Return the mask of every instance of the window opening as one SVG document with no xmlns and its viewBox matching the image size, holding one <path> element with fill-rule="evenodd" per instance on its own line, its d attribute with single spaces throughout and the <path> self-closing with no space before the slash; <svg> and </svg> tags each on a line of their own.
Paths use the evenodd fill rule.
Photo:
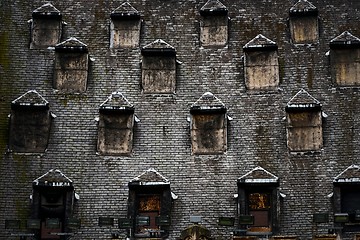
<svg viewBox="0 0 360 240">
<path fill-rule="evenodd" d="M 55 58 L 54 81 L 54 88 L 63 92 L 68 93 L 81 93 L 86 91 L 88 78 L 89 58 L 87 45 L 72 37 L 61 43 L 55 46 Z"/>
<path fill-rule="evenodd" d="M 335 38 L 330 41 L 330 54 L 331 74 L 334 81 L 338 86 L 343 87 L 352 87 L 360 85 L 360 63 L 359 59 L 360 51 L 360 38 L 356 37 L 349 32 L 347 30 Z"/>
<path fill-rule="evenodd" d="M 47 147 L 50 133 L 51 121 L 51 114 L 49 110 L 49 104 L 39 93 L 34 90 L 30 90 L 15 100 L 11 102 L 10 129 L 9 147 L 11 151 L 22 153 L 38 153 L 45 152 Z"/>
<path fill-rule="evenodd" d="M 216 0 L 209 0 L 200 10 L 200 12 L 202 19 L 200 26 L 200 41 L 203 46 L 225 46 L 228 41 L 228 9 L 220 1 Z"/>
<path fill-rule="evenodd" d="M 171 94 L 175 93 L 176 83 L 176 53 L 175 48 L 171 46 L 163 40 L 159 39 L 142 48 L 141 52 L 142 54 L 142 87 L 144 93 L 155 94 Z"/>
<path fill-rule="evenodd" d="M 52 4 L 48 3 L 34 10 L 32 14 L 31 27 L 31 40 L 30 47 L 31 49 L 38 48 L 46 48 L 52 46 L 54 46 L 59 43 L 61 39 L 63 23 L 62 22 L 62 15 L 59 10 L 55 8 Z"/>
<path fill-rule="evenodd" d="M 131 48 L 138 47 L 140 39 L 140 32 L 141 26 L 140 15 L 138 11 L 127 2 L 124 2 L 123 4 L 112 12 L 110 16 L 111 17 L 110 30 L 111 37 L 110 38 L 110 48 L 120 48 L 122 47 L 127 48 Z"/>
<path fill-rule="evenodd" d="M 279 202 L 278 198 L 279 194 L 278 190 L 279 182 L 279 178 L 261 167 L 256 167 L 238 179 L 238 190 L 239 224 L 240 230 L 244 229 L 247 235 L 252 235 L 255 233 L 270 235 L 278 231 L 278 224 Z"/>
<path fill-rule="evenodd" d="M 193 104 L 190 109 L 191 117 L 191 130 L 192 152 L 194 154 L 221 154 L 226 151 L 227 143 L 227 127 L 226 108 L 224 104 L 210 92 L 204 94 Z"/>
<path fill-rule="evenodd" d="M 292 41 L 295 44 L 303 44 L 314 43 L 318 41 L 318 10 L 313 4 L 306 0 L 300 0 L 289 10 L 290 20 L 290 29 Z"/>
<path fill-rule="evenodd" d="M 278 54 L 277 50 L 278 48 L 277 44 L 273 41 L 260 34 L 250 41 L 243 47 L 244 55 L 244 63 L 245 85 L 248 90 L 276 90 L 279 84 L 279 69 Z"/>
<path fill-rule="evenodd" d="M 322 130 L 322 117 L 323 115 L 321 110 L 322 106 L 320 102 L 313 97 L 302 88 L 288 103 L 286 107 L 287 129 L 287 144 L 290 151 L 295 152 L 316 151 L 321 149 L 323 145 Z"/>
<path fill-rule="evenodd" d="M 107 155 L 127 155 L 131 154 L 133 145 L 133 129 L 135 120 L 134 111 L 135 111 L 133 105 L 129 103 L 127 99 L 119 92 L 114 92 L 100 105 L 99 114 L 98 137 L 97 149 L 100 154 Z"/>
</svg>

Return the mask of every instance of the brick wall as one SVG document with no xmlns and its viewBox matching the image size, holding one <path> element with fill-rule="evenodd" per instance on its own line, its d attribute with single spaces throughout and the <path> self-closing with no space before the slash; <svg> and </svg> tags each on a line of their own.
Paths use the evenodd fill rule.
<svg viewBox="0 0 360 240">
<path fill-rule="evenodd" d="M 131 5 L 138 10 L 143 20 L 140 43 L 142 47 L 160 38 L 175 47 L 177 59 L 182 63 L 177 66 L 176 95 L 143 94 L 141 90 L 141 49 L 110 49 L 110 13 L 123 2 L 111 0 L 63 1 L 55 0 L 51 3 L 62 13 L 63 19 L 67 24 L 63 32 L 63 40 L 74 37 L 86 44 L 91 58 L 87 91 L 80 94 L 65 94 L 54 90 L 52 86 L 55 54 L 53 49 L 29 49 L 30 39 L 29 19 L 33 10 L 43 5 L 44 1 L 4 0 L 0 3 L 0 149 L 2 154 L 0 165 L 0 219 L 27 219 L 30 211 L 30 196 L 32 192 L 32 181 L 53 168 L 59 169 L 74 182 L 75 191 L 81 196 L 75 207 L 75 214 L 82 220 L 82 226 L 75 239 L 110 239 L 110 229 L 98 226 L 98 216 L 125 217 L 127 209 L 128 182 L 151 167 L 171 181 L 171 189 L 179 198 L 174 201 L 170 239 L 176 239 L 189 224 L 189 215 L 202 215 L 203 225 L 218 239 L 230 239 L 230 228 L 217 226 L 217 219 L 221 216 L 236 216 L 236 200 L 232 197 L 237 192 L 236 179 L 257 166 L 261 166 L 280 178 L 280 191 L 287 195 L 282 201 L 279 227 L 281 235 L 296 235 L 307 239 L 314 234 L 311 221 L 313 212 L 332 211 L 331 199 L 326 196 L 333 191 L 332 179 L 351 164 L 359 164 L 360 139 L 359 111 L 360 101 L 358 88 L 338 88 L 331 79 L 328 55 L 330 40 L 344 31 L 349 31 L 356 36 L 360 36 L 358 25 L 360 6 L 359 0 L 345 0 L 311 1 L 319 9 L 319 43 L 311 45 L 291 45 L 288 24 L 288 10 L 297 1 L 291 0 L 263 0 L 221 1 L 229 10 L 229 38 L 227 47 L 213 48 L 201 48 L 199 40 L 200 8 L 205 4 L 206 0 L 130 0 Z M 50 109 L 57 117 L 53 120 L 48 148 L 44 154 L 19 154 L 7 152 L 8 130 L 8 117 L 11 101 L 32 89 L 37 90 L 50 104 Z M 320 153 L 305 155 L 291 155 L 286 146 L 285 105 L 302 87 L 323 104 L 323 110 L 328 116 L 323 124 L 324 147 Z M 233 120 L 229 122 L 227 152 L 222 155 L 191 156 L 190 126 L 188 121 L 190 106 L 204 93 L 210 91 L 225 104 Z M 141 120 L 134 126 L 134 143 L 132 156 L 113 157 L 101 156 L 96 153 L 98 108 L 114 90 L 121 92 L 135 108 L 135 115 Z M 248 93 L 245 88 L 243 64 L 243 46 L 260 33 L 277 43 L 279 56 L 280 80 L 279 91 L 271 92 Z M 10 239 L 8 230 L 4 230 L 4 221 L 0 221 L 0 239 Z"/>
</svg>

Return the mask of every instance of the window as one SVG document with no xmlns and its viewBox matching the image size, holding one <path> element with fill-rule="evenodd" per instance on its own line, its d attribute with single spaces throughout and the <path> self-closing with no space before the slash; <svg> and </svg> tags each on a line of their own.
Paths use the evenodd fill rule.
<svg viewBox="0 0 360 240">
<path fill-rule="evenodd" d="M 277 44 L 260 34 L 253 39 L 249 42 L 243 47 L 244 53 L 245 55 L 244 62 L 245 84 L 248 90 L 274 90 L 278 88 L 279 82 L 279 65 L 278 61 Z"/>
<path fill-rule="evenodd" d="M 227 143 L 227 129 L 226 108 L 224 104 L 210 92 L 207 92 L 197 101 L 192 105 L 190 110 L 191 116 L 191 131 L 192 153 L 195 154 L 221 154 L 226 151 Z"/>
<path fill-rule="evenodd" d="M 98 138 L 97 149 L 100 154 L 105 155 L 128 155 L 132 152 L 133 138 L 134 116 L 134 108 L 121 93 L 117 92 L 113 92 L 111 96 L 105 101 L 100 105 L 99 114 Z"/>
<path fill-rule="evenodd" d="M 9 147 L 11 151 L 22 153 L 38 153 L 45 152 L 48 144 L 51 122 L 51 115 L 49 109 L 49 103 L 38 93 L 34 90 L 31 90 L 13 101 L 11 104 L 10 129 Z"/>
<path fill-rule="evenodd" d="M 46 48 L 50 46 L 54 46 L 60 42 L 62 33 L 62 16 L 59 10 L 57 10 L 54 6 L 49 3 L 47 3 L 33 11 L 32 15 L 31 26 L 31 42 L 30 47 L 31 49 L 38 48 Z"/>
<path fill-rule="evenodd" d="M 345 31 L 340 35 L 333 39 L 330 43 L 330 55 L 331 73 L 335 83 L 339 86 L 360 86 L 360 63 L 359 59 L 360 51 L 360 39 L 354 36 L 350 32 Z"/>
<path fill-rule="evenodd" d="M 86 91 L 87 86 L 88 70 L 89 64 L 88 57 L 88 49 L 86 45 L 75 38 L 69 38 L 69 39 L 55 46 L 55 58 L 54 81 L 54 88 L 63 92 L 68 93 L 81 93 Z"/>
<path fill-rule="evenodd" d="M 200 32 L 200 41 L 203 46 L 225 46 L 228 41 L 228 11 L 226 7 L 222 3 L 217 0 L 209 0 L 200 10 L 201 17 Z"/>
<path fill-rule="evenodd" d="M 343 230 L 351 232 L 360 231 L 360 208 L 359 204 L 360 200 L 360 166 L 356 165 L 351 165 L 344 171 L 334 178 L 334 213 L 340 213 L 348 215 L 348 220 L 343 223 Z"/>
<path fill-rule="evenodd" d="M 303 44 L 314 43 L 318 41 L 318 11 L 316 7 L 312 4 L 306 0 L 300 0 L 289 10 L 290 20 L 290 30 L 292 42 L 295 44 Z"/>
<path fill-rule="evenodd" d="M 64 235 L 71 232 L 68 219 L 72 218 L 72 210 L 75 198 L 74 188 L 71 180 L 64 175 L 60 170 L 52 169 L 47 173 L 33 181 L 32 211 L 32 219 L 40 221 L 38 232 L 41 240 L 61 239 L 60 235 Z"/>
<path fill-rule="evenodd" d="M 287 104 L 286 108 L 287 130 L 287 144 L 290 151 L 296 152 L 313 151 L 319 150 L 323 147 L 322 128 L 322 116 L 321 105 L 319 101 L 314 98 L 302 88 Z"/>
<path fill-rule="evenodd" d="M 240 216 L 252 216 L 253 220 L 247 224 L 240 222 L 240 229 L 246 229 L 249 234 L 256 232 L 269 233 L 273 233 L 278 231 L 278 206 L 279 202 L 278 198 L 279 192 L 278 194 L 279 179 L 273 174 L 260 167 L 257 167 L 238 179 L 238 198 L 240 209 Z"/>
<path fill-rule="evenodd" d="M 129 182 L 128 215 L 129 219 L 135 219 L 132 229 L 133 237 L 137 238 L 166 237 L 168 234 L 169 227 L 171 223 L 170 219 L 171 215 L 172 199 L 176 199 L 176 195 L 171 192 L 170 187 L 170 182 L 156 171 L 155 169 L 151 168 Z"/>
<path fill-rule="evenodd" d="M 110 48 L 120 48 L 122 47 L 127 48 L 134 48 L 139 46 L 140 36 L 140 30 L 141 26 L 140 15 L 136 9 L 131 6 L 128 2 L 124 2 L 121 6 L 113 11 L 110 16 L 111 17 L 110 30 Z"/>
<path fill-rule="evenodd" d="M 144 93 L 160 93 L 171 94 L 175 93 L 176 79 L 176 52 L 174 48 L 162 40 L 158 39 L 152 43 L 142 48 L 142 87 Z"/>
</svg>

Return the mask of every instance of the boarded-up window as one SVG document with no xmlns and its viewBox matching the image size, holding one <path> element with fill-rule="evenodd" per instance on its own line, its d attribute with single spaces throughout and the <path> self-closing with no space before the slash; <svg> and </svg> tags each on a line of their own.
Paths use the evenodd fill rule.
<svg viewBox="0 0 360 240">
<path fill-rule="evenodd" d="M 192 143 L 192 147 L 193 153 L 198 154 L 210 154 L 223 153 L 226 149 L 226 119 L 224 113 L 215 113 L 213 114 L 193 114 L 192 117 L 191 131 Z"/>
<path fill-rule="evenodd" d="M 292 42 L 295 44 L 301 44 L 314 43 L 318 41 L 319 34 L 318 31 L 318 11 L 316 7 L 309 2 L 305 0 L 300 0 L 291 8 L 289 12 L 290 18 L 290 30 Z"/>
<path fill-rule="evenodd" d="M 200 25 L 200 41 L 203 46 L 225 46 L 228 41 L 228 11 L 226 7 L 220 2 L 216 0 L 209 0 L 200 10 L 201 17 L 202 17 Z"/>
<path fill-rule="evenodd" d="M 330 60 L 332 76 L 336 84 L 340 86 L 360 86 L 360 39 L 352 35 L 348 32 L 344 32 L 330 42 Z"/>
<path fill-rule="evenodd" d="M 287 121 L 288 125 L 287 130 L 288 146 L 291 151 L 304 151 L 317 150 L 321 149 L 323 144 L 322 137 L 322 117 L 320 111 L 302 111 L 298 112 L 287 112 Z"/>
<path fill-rule="evenodd" d="M 132 150 L 133 140 L 133 134 L 134 116 L 133 111 L 109 110 L 101 110 L 100 113 L 99 125 L 98 134 L 98 153 L 108 155 L 130 154 Z"/>
<path fill-rule="evenodd" d="M 321 105 L 319 101 L 314 98 L 307 92 L 302 88 L 287 104 L 286 108 L 287 130 L 287 144 L 290 151 L 313 151 L 320 150 L 323 145 L 322 122 L 322 116 Z"/>
<path fill-rule="evenodd" d="M 54 6 L 48 3 L 33 11 L 32 15 L 31 28 L 31 41 L 30 48 L 46 48 L 50 46 L 54 46 L 60 42 L 62 33 L 62 15 Z"/>
<path fill-rule="evenodd" d="M 142 87 L 144 93 L 166 93 L 170 94 L 175 93 L 176 81 L 176 54 L 175 49 L 166 43 L 161 40 L 158 40 L 153 43 L 143 48 L 142 51 L 143 58 L 142 59 Z"/>
<path fill-rule="evenodd" d="M 277 45 L 272 41 L 266 38 L 260 34 L 244 46 L 244 50 L 245 56 L 244 62 L 245 84 L 248 90 L 272 90 L 276 89 L 279 84 L 279 65 L 278 60 Z"/>
<path fill-rule="evenodd" d="M 220 154 L 225 152 L 227 147 L 227 121 L 226 112 L 227 110 L 224 104 L 210 92 L 206 92 L 192 105 L 190 110 L 191 118 L 191 131 L 192 153 L 195 154 Z"/>
<path fill-rule="evenodd" d="M 66 41 L 60 44 L 55 47 L 55 58 L 54 81 L 54 88 L 62 91 L 68 93 L 80 93 L 86 91 L 88 74 L 89 61 L 87 46 L 74 38 L 71 38 Z"/>
<path fill-rule="evenodd" d="M 127 1 L 118 8 L 113 11 L 110 16 L 111 17 L 110 30 L 110 48 L 134 48 L 139 46 L 141 24 L 140 15 L 136 9 L 131 6 Z"/>
<path fill-rule="evenodd" d="M 51 117 L 48 104 L 40 95 L 34 91 L 30 91 L 21 97 L 12 102 L 11 109 L 9 146 L 10 150 L 17 152 L 27 152 L 31 153 L 44 152 L 47 147 L 49 138 L 51 122 Z"/>
</svg>

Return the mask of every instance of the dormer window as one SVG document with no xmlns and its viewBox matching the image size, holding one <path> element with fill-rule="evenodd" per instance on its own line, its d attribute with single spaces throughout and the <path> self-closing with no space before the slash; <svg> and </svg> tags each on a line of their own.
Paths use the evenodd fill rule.
<svg viewBox="0 0 360 240">
<path fill-rule="evenodd" d="M 286 108 L 287 134 L 287 144 L 290 151 L 294 152 L 298 152 L 317 151 L 321 149 L 323 145 L 322 122 L 322 106 L 319 101 L 312 97 L 309 93 L 302 89 L 288 102 Z"/>
<path fill-rule="evenodd" d="M 141 52 L 142 54 L 142 87 L 144 93 L 155 94 L 171 94 L 175 93 L 176 81 L 176 53 L 175 48 L 171 46 L 167 43 L 160 39 L 159 39 L 142 48 Z"/>
<path fill-rule="evenodd" d="M 67 177 L 59 170 L 55 169 L 51 169 L 47 173 L 33 181 L 32 208 L 32 212 L 31 217 L 33 224 L 37 222 L 38 223 L 37 234 L 41 240 L 56 239 L 60 239 L 61 236 L 71 235 L 71 228 L 69 220 L 73 217 L 73 207 L 75 199 L 75 194 L 72 180 Z"/>
<path fill-rule="evenodd" d="M 303 44 L 316 43 L 319 37 L 318 22 L 318 11 L 316 7 L 307 0 L 299 0 L 289 11 L 290 30 L 292 42 L 295 44 Z"/>
<path fill-rule="evenodd" d="M 31 49 L 38 48 L 46 48 L 50 46 L 54 46 L 60 42 L 62 33 L 62 16 L 59 10 L 55 8 L 52 4 L 48 3 L 34 10 L 32 14 L 31 27 L 31 40 L 30 47 Z"/>
<path fill-rule="evenodd" d="M 360 86 L 360 63 L 359 59 L 360 51 L 360 38 L 353 36 L 350 32 L 345 31 L 330 42 L 330 56 L 331 72 L 335 83 L 339 86 Z"/>
<path fill-rule="evenodd" d="M 97 150 L 100 154 L 105 155 L 127 155 L 131 154 L 133 145 L 133 138 L 134 116 L 134 108 L 121 93 L 117 92 L 113 92 L 109 98 L 100 105 L 99 114 L 98 139 L 97 146 Z"/>
<path fill-rule="evenodd" d="M 135 237 L 135 239 L 149 238 L 164 239 L 168 237 L 171 220 L 172 200 L 178 198 L 175 194 L 171 192 L 170 186 L 170 182 L 158 172 L 154 169 L 150 168 L 129 182 L 128 212 L 127 217 L 132 220 L 132 227 L 130 233 L 131 237 Z"/>
<path fill-rule="evenodd" d="M 240 228 L 246 230 L 246 234 L 251 235 L 261 234 L 268 235 L 276 234 L 278 231 L 279 221 L 278 217 L 279 207 L 278 208 L 279 203 L 278 199 L 279 193 L 278 189 L 279 185 L 279 178 L 261 167 L 257 167 L 239 178 L 237 182 L 238 188 L 238 201 L 240 208 L 239 224 Z M 248 222 L 243 221 L 244 216 L 245 217 L 249 218 Z"/>
<path fill-rule="evenodd" d="M 11 104 L 10 127 L 9 149 L 12 151 L 22 153 L 42 153 L 46 150 L 48 143 L 50 133 L 51 119 L 51 115 L 49 109 L 49 104 L 40 94 L 33 90 L 31 90 L 13 101 Z"/>
<path fill-rule="evenodd" d="M 359 204 L 360 200 L 360 165 L 351 165 L 337 176 L 335 177 L 333 182 L 334 192 L 333 198 L 334 202 L 334 214 L 342 214 L 346 220 L 341 223 L 334 223 L 335 227 L 340 227 L 346 232 L 360 232 L 360 208 Z"/>
<path fill-rule="evenodd" d="M 220 1 L 216 0 L 209 0 L 200 10 L 201 19 L 200 28 L 200 41 L 202 46 L 225 46 L 228 41 L 228 9 Z"/>
<path fill-rule="evenodd" d="M 88 49 L 86 45 L 75 38 L 69 38 L 69 39 L 55 46 L 55 58 L 54 81 L 54 88 L 62 92 L 69 93 L 81 93 L 86 91 L 87 85 L 89 62 Z"/>
<path fill-rule="evenodd" d="M 226 112 L 227 110 L 224 104 L 210 92 L 207 92 L 198 100 L 192 105 L 190 110 L 191 118 L 191 132 L 192 154 L 222 154 L 226 151 L 227 147 L 227 123 Z"/>
<path fill-rule="evenodd" d="M 141 23 L 140 16 L 139 12 L 134 8 L 127 2 L 124 2 L 123 4 L 112 12 L 110 16 L 111 17 L 110 30 L 110 48 L 135 48 L 139 46 L 140 36 Z"/>
<path fill-rule="evenodd" d="M 244 62 L 245 84 L 248 90 L 274 90 L 278 88 L 279 82 L 279 70 L 278 55 L 277 51 L 278 47 L 276 43 L 267 38 L 260 34 L 253 39 L 249 42 L 243 47 L 244 53 L 245 55 Z"/>
</svg>

